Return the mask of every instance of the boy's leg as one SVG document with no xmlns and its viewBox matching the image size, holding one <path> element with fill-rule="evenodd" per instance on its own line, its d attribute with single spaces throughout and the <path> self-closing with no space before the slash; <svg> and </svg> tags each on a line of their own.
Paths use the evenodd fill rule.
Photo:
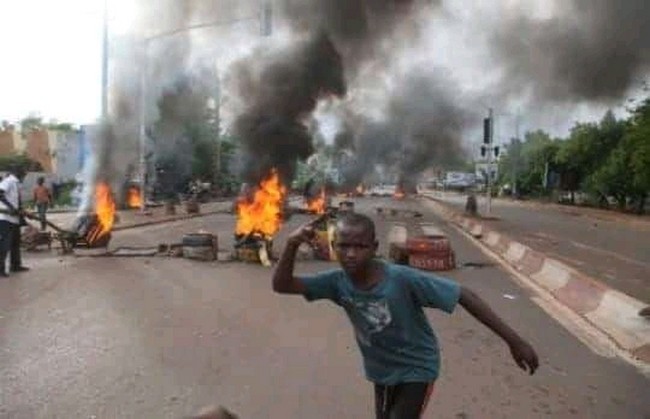
<svg viewBox="0 0 650 419">
<path fill-rule="evenodd" d="M 433 389 L 433 383 L 405 383 L 392 386 L 385 386 L 375 385 L 375 397 L 376 419 L 419 419 L 423 413 Z"/>
<path fill-rule="evenodd" d="M 374 387 L 375 401 L 375 405 L 376 419 L 388 419 L 388 411 L 389 391 L 395 387 L 393 386 L 387 386 L 375 384 Z"/>
</svg>

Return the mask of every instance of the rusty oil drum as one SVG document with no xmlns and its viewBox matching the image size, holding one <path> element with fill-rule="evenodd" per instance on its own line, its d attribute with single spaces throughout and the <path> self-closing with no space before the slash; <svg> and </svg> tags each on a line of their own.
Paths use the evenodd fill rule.
<svg viewBox="0 0 650 419">
<path fill-rule="evenodd" d="M 430 271 L 443 271 L 455 269 L 455 254 L 452 249 L 448 237 L 435 235 L 435 236 L 430 235 L 428 236 L 418 236 L 407 239 L 406 248 L 409 256 L 408 261 L 409 266 L 420 269 Z"/>
</svg>

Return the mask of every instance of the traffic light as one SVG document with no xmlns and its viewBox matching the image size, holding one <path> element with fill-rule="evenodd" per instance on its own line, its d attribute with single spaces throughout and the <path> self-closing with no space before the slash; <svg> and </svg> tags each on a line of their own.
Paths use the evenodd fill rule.
<svg viewBox="0 0 650 419">
<path fill-rule="evenodd" d="M 486 153 L 487 149 L 485 145 L 482 145 L 481 148 L 481 156 L 484 157 L 486 156 Z"/>
<path fill-rule="evenodd" d="M 492 122 L 491 118 L 485 118 L 484 121 L 484 144 L 490 144 L 492 141 L 491 135 L 492 133 Z"/>
<path fill-rule="evenodd" d="M 494 149 L 494 153 L 495 157 L 498 157 L 499 155 L 499 146 L 495 146 Z"/>
</svg>

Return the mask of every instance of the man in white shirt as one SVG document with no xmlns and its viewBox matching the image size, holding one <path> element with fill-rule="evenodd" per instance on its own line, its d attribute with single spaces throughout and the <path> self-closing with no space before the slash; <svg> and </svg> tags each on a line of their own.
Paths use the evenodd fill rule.
<svg viewBox="0 0 650 419">
<path fill-rule="evenodd" d="M 29 269 L 22 265 L 20 245 L 20 227 L 23 220 L 20 192 L 20 182 L 24 176 L 24 172 L 22 168 L 16 166 L 9 169 L 9 174 L 0 183 L 0 277 L 7 277 L 6 266 L 5 268 L 7 253 L 10 253 L 10 271 L 17 272 L 27 271 Z"/>
</svg>

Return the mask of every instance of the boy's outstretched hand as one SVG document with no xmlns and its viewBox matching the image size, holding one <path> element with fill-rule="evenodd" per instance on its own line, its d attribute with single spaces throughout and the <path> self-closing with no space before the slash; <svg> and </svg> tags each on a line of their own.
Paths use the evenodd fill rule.
<svg viewBox="0 0 650 419">
<path fill-rule="evenodd" d="M 517 339 L 514 343 L 510 344 L 510 350 L 513 358 L 519 367 L 530 374 L 534 374 L 539 365 L 538 357 L 532 346 L 522 339 Z"/>
</svg>

